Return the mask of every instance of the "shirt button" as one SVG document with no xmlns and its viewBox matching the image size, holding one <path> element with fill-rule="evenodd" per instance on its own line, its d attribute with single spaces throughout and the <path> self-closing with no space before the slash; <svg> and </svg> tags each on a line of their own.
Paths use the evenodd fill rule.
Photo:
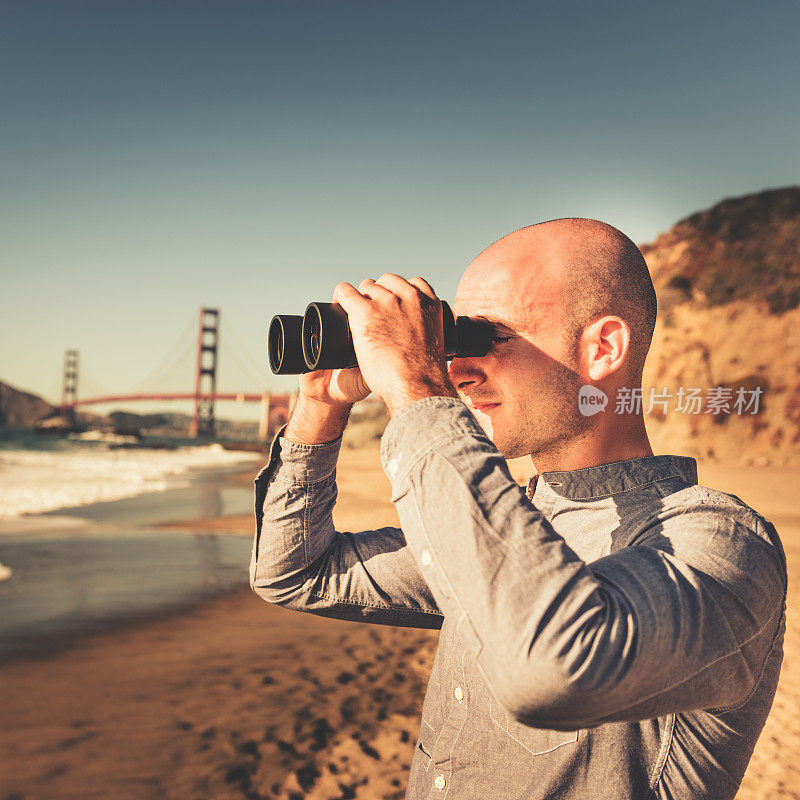
<svg viewBox="0 0 800 800">
<path fill-rule="evenodd" d="M 460 702 L 463 700 L 463 692 L 461 687 L 457 686 L 454 691 L 454 694 L 457 700 Z"/>
<path fill-rule="evenodd" d="M 429 566 L 432 562 L 432 557 L 429 551 L 425 549 L 421 553 L 421 563 L 425 566 Z"/>
<path fill-rule="evenodd" d="M 397 473 L 399 468 L 399 464 L 398 460 L 393 458 L 387 464 L 387 471 L 390 477 L 390 478 L 394 478 Z"/>
<path fill-rule="evenodd" d="M 434 784 L 436 789 L 440 791 L 444 789 L 445 785 L 445 780 L 444 775 L 440 775 L 435 778 Z"/>
</svg>

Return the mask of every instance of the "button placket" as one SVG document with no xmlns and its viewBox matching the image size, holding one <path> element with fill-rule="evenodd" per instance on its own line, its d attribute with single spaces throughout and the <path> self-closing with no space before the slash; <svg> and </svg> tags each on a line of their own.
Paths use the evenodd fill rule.
<svg viewBox="0 0 800 800">
<path fill-rule="evenodd" d="M 447 672 L 443 681 L 440 691 L 443 696 L 444 706 L 447 710 L 447 715 L 440 728 L 432 752 L 433 762 L 438 765 L 438 769 L 447 769 L 453 757 L 454 746 L 464 724 L 468 713 L 467 703 L 463 702 L 464 696 L 462 688 L 462 700 L 457 702 L 453 701 L 455 685 L 461 687 L 464 683 L 463 651 L 459 654 L 453 651 L 457 646 L 457 640 L 453 638 L 452 645 L 454 649 L 449 651 L 445 668 Z"/>
</svg>

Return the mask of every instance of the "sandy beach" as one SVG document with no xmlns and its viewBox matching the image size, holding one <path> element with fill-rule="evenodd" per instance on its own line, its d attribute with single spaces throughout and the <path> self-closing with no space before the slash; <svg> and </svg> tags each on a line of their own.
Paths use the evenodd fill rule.
<svg viewBox="0 0 800 800">
<path fill-rule="evenodd" d="M 73 647 L 54 654 L 16 660 L 0 666 L 0 800 L 100 798 L 273 798 L 280 800 L 351 798 L 402 798 L 419 724 L 421 704 L 439 633 L 333 621 L 269 606 L 245 588 L 183 610 L 79 639 Z M 799 471 L 700 465 L 701 483 L 732 492 L 775 521 L 789 560 L 790 597 L 784 665 L 778 695 L 738 798 L 800 798 L 800 662 L 797 651 L 800 637 L 794 606 L 800 575 L 800 523 L 794 499 Z M 344 531 L 397 523 L 387 481 L 379 467 L 377 448 L 342 452 L 336 523 Z M 173 527 L 251 537 L 252 516 L 242 515 L 169 521 Z M 511 467 L 520 481 L 527 476 L 527 464 L 515 461 Z M 236 478 L 244 488 L 253 480 L 249 472 Z"/>
</svg>

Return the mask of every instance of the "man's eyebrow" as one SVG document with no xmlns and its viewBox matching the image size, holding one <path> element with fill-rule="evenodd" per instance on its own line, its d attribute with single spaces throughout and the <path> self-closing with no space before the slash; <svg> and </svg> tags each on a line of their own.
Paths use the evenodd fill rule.
<svg viewBox="0 0 800 800">
<path fill-rule="evenodd" d="M 491 325 L 496 329 L 501 330 L 501 329 L 505 332 L 511 333 L 515 332 L 510 322 L 508 322 L 496 317 L 483 315 L 476 315 L 471 319 L 473 319 L 485 322 Z"/>
</svg>

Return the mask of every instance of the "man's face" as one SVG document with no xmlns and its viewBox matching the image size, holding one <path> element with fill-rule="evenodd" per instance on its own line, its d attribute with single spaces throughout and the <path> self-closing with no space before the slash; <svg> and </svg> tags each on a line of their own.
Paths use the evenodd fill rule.
<svg viewBox="0 0 800 800">
<path fill-rule="evenodd" d="M 566 337 L 562 310 L 565 304 L 558 290 L 557 275 L 545 268 L 536 269 L 527 264 L 506 265 L 501 258 L 481 254 L 467 269 L 459 285 L 454 306 L 454 314 L 485 318 L 494 323 L 495 338 L 488 354 L 480 358 L 455 358 L 450 365 L 451 379 L 496 447 L 509 459 L 545 452 L 551 453 L 576 434 L 586 429 L 588 420 L 579 413 L 577 401 L 579 387 L 584 382 L 579 375 L 575 344 Z"/>
</svg>

